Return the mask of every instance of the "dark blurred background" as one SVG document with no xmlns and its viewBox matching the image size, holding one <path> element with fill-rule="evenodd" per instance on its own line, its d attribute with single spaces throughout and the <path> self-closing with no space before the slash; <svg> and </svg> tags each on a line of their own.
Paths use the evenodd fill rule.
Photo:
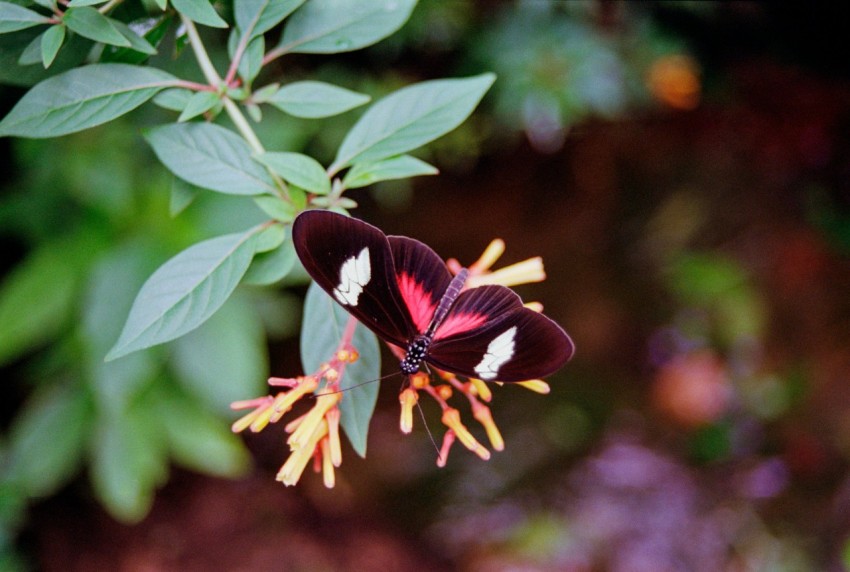
<svg viewBox="0 0 850 572">
<path fill-rule="evenodd" d="M 200 197 L 174 220 L 168 214 L 170 180 L 139 135 L 140 127 L 174 119 L 150 105 L 113 124 L 53 141 L 1 140 L 0 237 L 6 279 L 0 286 L 0 317 L 37 324 L 23 345 L 0 333 L 3 480 L 0 484 L 0 568 L 60 570 L 538 570 L 589 571 L 844 570 L 850 568 L 850 135 L 850 70 L 843 50 L 850 21 L 847 4 L 742 2 L 473 2 L 425 0 L 399 34 L 369 49 L 338 57 L 298 56 L 266 72 L 270 78 L 321 78 L 377 95 L 418 80 L 494 71 L 499 79 L 471 120 L 418 155 L 440 167 L 441 175 L 353 192 L 358 215 L 390 233 L 410 235 L 469 265 L 495 236 L 506 240 L 505 264 L 541 254 L 549 279 L 516 288 L 525 300 L 537 300 L 571 334 L 578 348 L 573 362 L 548 380 L 552 390 L 546 397 L 514 386 L 494 387 L 492 410 L 507 445 L 487 463 L 456 447 L 445 470 L 436 468 L 434 449 L 420 422 L 410 437 L 399 433 L 397 387 L 385 382 L 372 424 L 366 460 L 347 448 L 333 491 L 309 471 L 294 489 L 273 482 L 287 451 L 280 427 L 244 438 L 254 463 L 228 434 L 227 402 L 262 394 L 264 376 L 298 374 L 297 327 L 304 282 L 242 292 L 220 325 L 125 369 L 101 371 L 94 348 L 110 344 L 142 279 L 180 247 L 251 219 L 226 198 Z M 358 112 L 316 124 L 282 117 L 271 112 L 258 129 L 268 149 L 304 150 L 326 163 Z M 185 432 L 202 441 L 207 427 L 216 453 L 204 464 L 171 441 L 161 447 L 136 440 L 163 423 L 164 398 L 203 418 Z M 41 285 L 46 307 L 23 312 L 26 295 L 4 301 L 14 281 Z M 215 340 L 231 329 L 227 371 L 217 366 Z M 10 85 L 0 90 L 4 114 L 26 89 Z M 439 412 L 425 406 L 430 427 L 440 433 Z M 110 488 L 108 475 L 123 470 L 125 487 Z M 19 268 L 41 265 L 26 282 Z M 168 65 L 191 67 L 186 53 Z"/>
</svg>

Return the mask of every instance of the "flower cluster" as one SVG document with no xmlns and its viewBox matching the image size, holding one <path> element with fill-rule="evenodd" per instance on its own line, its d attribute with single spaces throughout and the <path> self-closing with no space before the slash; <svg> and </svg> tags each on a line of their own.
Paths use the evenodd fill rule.
<svg viewBox="0 0 850 572">
<path fill-rule="evenodd" d="M 289 388 L 274 395 L 234 403 L 230 406 L 235 410 L 253 409 L 233 424 L 232 430 L 258 432 L 282 419 L 298 401 L 309 396 L 315 396 L 314 406 L 307 412 L 285 425 L 291 453 L 277 474 L 277 480 L 289 486 L 297 483 L 312 458 L 316 472 L 322 472 L 325 486 L 332 488 L 335 483 L 334 469 L 340 466 L 342 459 L 339 430 L 340 412 L 338 404 L 346 395 L 340 389 L 346 366 L 359 358 L 358 352 L 351 344 L 356 320 L 351 318 L 332 357 L 311 374 L 292 378 L 269 378 L 269 386 Z M 435 376 L 422 372 L 410 376 L 409 385 L 398 395 L 401 406 L 400 430 L 407 434 L 413 430 L 413 407 L 419 407 L 420 394 L 434 399 L 442 411 L 441 421 L 447 428 L 442 440 L 437 461 L 439 467 L 445 466 L 451 446 L 457 441 L 484 460 L 490 459 L 490 450 L 477 440 L 462 421 L 460 410 L 449 403 L 457 393 L 466 398 L 474 418 L 485 430 L 490 446 L 497 451 L 504 450 L 504 441 L 487 404 L 493 398 L 489 386 L 479 379 L 463 379 L 452 373 L 433 368 Z M 537 257 L 493 271 L 489 270 L 504 251 L 504 242 L 498 239 L 492 241 L 480 258 L 468 268 L 469 274 L 465 287 L 470 288 L 488 284 L 509 286 L 545 280 L 542 259 Z M 537 378 L 515 384 L 542 394 L 549 393 L 549 385 Z M 456 274 L 463 268 L 456 259 L 451 259 L 446 262 L 451 271 Z M 404 358 L 404 350 L 391 345 L 391 349 L 399 359 Z M 542 308 L 538 303 L 528 303 L 529 307 L 539 312 Z"/>
<path fill-rule="evenodd" d="M 291 378 L 270 378 L 267 383 L 274 387 L 287 387 L 291 389 L 276 394 L 232 403 L 231 407 L 236 410 L 254 409 L 232 424 L 232 431 L 239 432 L 249 429 L 253 432 L 259 432 L 271 423 L 276 423 L 302 398 L 315 394 L 315 404 L 308 412 L 291 421 L 284 427 L 289 436 L 287 440 L 291 453 L 275 478 L 286 485 L 295 485 L 312 458 L 316 470 L 322 472 L 325 486 L 332 489 L 336 481 L 334 468 L 341 466 L 342 458 L 339 427 L 340 413 L 338 405 L 343 397 L 340 384 L 346 365 L 359 359 L 358 352 L 350 345 L 351 333 L 344 336 L 332 359 L 322 365 L 313 374 Z M 347 329 L 353 331 L 354 324 L 353 319 Z"/>
</svg>

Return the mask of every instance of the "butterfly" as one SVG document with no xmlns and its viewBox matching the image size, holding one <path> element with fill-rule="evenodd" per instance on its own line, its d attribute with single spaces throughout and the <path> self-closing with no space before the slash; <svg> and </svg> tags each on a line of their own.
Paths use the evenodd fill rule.
<svg viewBox="0 0 850 572">
<path fill-rule="evenodd" d="M 416 374 L 424 361 L 444 371 L 489 381 L 515 382 L 543 377 L 556 371 L 570 359 L 574 351 L 573 341 L 560 326 L 544 315 L 524 307 L 519 296 L 505 286 L 491 285 L 463 289 L 468 273 L 466 269 L 453 276 L 441 258 L 429 247 L 414 239 L 402 236 L 388 236 L 370 224 L 329 211 L 309 210 L 300 214 L 293 223 L 292 235 L 296 252 L 304 267 L 313 280 L 352 315 L 382 339 L 404 350 L 405 354 L 399 365 L 405 375 Z"/>
</svg>

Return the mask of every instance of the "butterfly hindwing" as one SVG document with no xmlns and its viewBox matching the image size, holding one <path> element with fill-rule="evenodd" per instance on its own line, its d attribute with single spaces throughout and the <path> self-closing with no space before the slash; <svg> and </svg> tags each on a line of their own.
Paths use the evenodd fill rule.
<svg viewBox="0 0 850 572">
<path fill-rule="evenodd" d="M 445 264 L 433 250 L 417 240 L 400 236 L 388 236 L 394 262 L 395 274 L 401 296 L 415 328 L 410 334 L 411 338 L 418 334 L 426 331 L 443 294 L 451 281 L 451 276 Z"/>
<path fill-rule="evenodd" d="M 437 332 L 426 360 L 441 369 L 489 381 L 493 380 L 511 382 L 544 377 L 554 372 L 570 359 L 574 350 L 572 342 L 562 328 L 545 316 L 524 307 L 516 294 L 502 286 L 484 286 L 462 292 Z"/>
<path fill-rule="evenodd" d="M 396 280 L 391 248 L 386 236 L 373 226 L 358 220 L 324 211 L 306 211 L 297 217 L 293 225 L 293 241 L 298 256 L 310 276 L 332 297 L 361 322 L 387 341 L 405 348 L 408 340 L 411 322 Z"/>
</svg>

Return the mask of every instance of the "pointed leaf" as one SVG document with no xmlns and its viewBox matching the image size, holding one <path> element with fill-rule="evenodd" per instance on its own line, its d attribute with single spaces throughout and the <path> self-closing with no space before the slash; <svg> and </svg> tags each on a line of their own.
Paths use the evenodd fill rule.
<svg viewBox="0 0 850 572">
<path fill-rule="evenodd" d="M 151 129 L 146 134 L 146 138 L 159 158 L 173 173 L 191 183 L 204 188 L 228 194 L 251 195 L 274 192 L 274 183 L 267 171 L 251 157 L 251 151 L 247 143 L 236 134 L 221 126 L 205 123 L 169 124 Z"/>
<path fill-rule="evenodd" d="M 187 105 L 190 98 L 196 93 L 188 89 L 180 88 L 170 88 L 162 91 L 153 98 L 153 103 L 160 107 L 173 111 L 182 112 Z"/>
<path fill-rule="evenodd" d="M 157 46 L 161 43 L 169 29 L 172 18 L 163 15 L 155 18 L 151 17 L 135 20 L 126 24 L 122 22 L 114 21 L 115 25 L 119 30 L 131 43 L 131 48 L 121 48 L 114 46 L 106 46 L 100 56 L 100 62 L 110 62 L 136 64 L 141 64 L 157 53 Z"/>
<path fill-rule="evenodd" d="M 0 1 L 0 34 L 21 30 L 41 24 L 48 23 L 49 19 L 45 16 L 27 8 L 12 3 Z"/>
<path fill-rule="evenodd" d="M 377 337 L 358 322 L 351 344 L 359 351 L 359 359 L 346 367 L 340 388 L 346 390 L 339 405 L 341 414 L 340 422 L 354 449 L 361 456 L 365 457 L 369 424 L 376 402 L 380 381 L 353 387 L 359 383 L 378 379 L 380 368 L 380 355 Z M 305 372 L 313 372 L 331 357 L 337 348 L 349 319 L 355 319 L 313 282 L 308 290 L 305 302 L 300 342 L 302 363 Z"/>
<path fill-rule="evenodd" d="M 328 170 L 332 173 L 355 162 L 372 162 L 401 154 L 419 147 L 447 133 L 463 122 L 471 113 L 496 78 L 489 73 L 469 78 L 426 81 L 403 88 L 377 102 L 362 116 L 345 137 L 339 149 L 334 163 Z"/>
<path fill-rule="evenodd" d="M 324 0 L 320 2 L 308 2 L 289 19 L 278 47 L 284 52 L 317 53 L 335 53 L 356 50 L 373 44 L 397 31 L 408 20 L 417 0 Z"/>
<path fill-rule="evenodd" d="M 25 66 L 32 65 L 41 62 L 41 48 L 42 42 L 45 32 L 39 34 L 30 41 L 21 53 L 17 61 L 18 65 Z"/>
<path fill-rule="evenodd" d="M 0 136 L 12 135 L 36 138 L 53 137 L 75 132 L 110 121 L 134 109 L 152 97 L 160 90 L 173 84 L 178 80 L 173 76 L 158 69 L 122 64 L 96 64 L 74 69 L 47 79 L 38 84 L 25 94 L 12 110 L 0 123 Z"/>
<path fill-rule="evenodd" d="M 255 204 L 265 213 L 274 219 L 283 222 L 291 222 L 300 210 L 291 202 L 287 202 L 278 196 L 268 195 L 254 197 Z M 290 187 L 290 194 L 292 197 L 294 188 Z"/>
<path fill-rule="evenodd" d="M 245 233 L 236 233 L 207 240 L 190 247 L 163 264 L 143 285 L 134 302 L 121 335 L 107 356 L 107 360 L 115 359 L 129 353 L 174 339 L 195 329 L 215 313 L 232 293 L 247 269 L 253 257 L 256 229 Z"/>
<path fill-rule="evenodd" d="M 152 503 L 155 489 L 167 478 L 167 452 L 165 437 L 157 419 L 150 411 L 133 411 L 120 417 L 102 416 L 93 438 L 90 476 L 96 496 L 113 517 L 123 522 L 130 523 L 138 522 L 146 515 Z"/>
<path fill-rule="evenodd" d="M 244 34 L 248 34 L 252 37 L 260 35 L 277 25 L 304 2 L 304 0 L 234 0 L 234 15 L 237 26 Z"/>
<path fill-rule="evenodd" d="M 179 12 L 194 22 L 212 27 L 221 28 L 228 28 L 227 23 L 220 17 L 212 6 L 209 0 L 171 0 L 172 6 Z"/>
<path fill-rule="evenodd" d="M 41 54 L 43 66 L 48 69 L 52 64 L 62 45 L 66 34 L 66 30 L 65 26 L 59 25 L 55 25 L 48 28 L 42 36 L 41 45 Z"/>
<path fill-rule="evenodd" d="M 124 23 L 116 20 L 112 20 L 112 24 L 122 35 L 128 41 L 130 45 L 128 49 L 146 56 L 155 55 L 157 51 L 147 40 L 139 36 L 131 27 Z M 116 48 L 110 45 L 107 49 L 113 54 L 125 48 Z"/>
<path fill-rule="evenodd" d="M 171 361 L 179 383 L 194 396 L 193 400 L 220 414 L 229 414 L 231 403 L 248 395 L 262 395 L 268 374 L 268 357 L 262 324 L 253 307 L 245 299 L 234 295 L 218 312 L 198 328 L 174 341 L 171 347 Z"/>
<path fill-rule="evenodd" d="M 73 8 L 87 6 L 91 6 L 105 3 L 108 0 L 72 0 L 68 4 L 68 8 Z"/>
<path fill-rule="evenodd" d="M 294 246 L 291 239 L 287 238 L 279 247 L 271 251 L 262 253 L 256 255 L 242 280 L 243 284 L 260 286 L 273 284 L 281 280 L 292 270 L 296 257 Z"/>
<path fill-rule="evenodd" d="M 369 96 L 346 89 L 327 83 L 316 81 L 301 81 L 289 84 L 283 87 L 268 99 L 268 103 L 293 116 L 305 118 L 316 118 L 327 117 L 339 114 L 364 104 L 370 100 Z"/>
<path fill-rule="evenodd" d="M 343 188 L 356 188 L 370 185 L 379 181 L 400 179 L 423 175 L 436 175 L 439 171 L 433 166 L 417 158 L 407 155 L 402 155 L 372 163 L 356 163 L 347 173 L 343 180 Z"/>
<path fill-rule="evenodd" d="M 250 457 L 240 439 L 228 430 L 227 426 L 197 404 L 181 396 L 166 394 L 157 399 L 155 404 L 157 416 L 161 421 L 168 447 L 176 462 L 190 469 L 217 476 L 234 478 L 243 475 L 250 465 Z"/>
<path fill-rule="evenodd" d="M 63 23 L 71 30 L 82 36 L 98 42 L 124 47 L 130 47 L 130 41 L 113 25 L 113 21 L 92 7 L 86 6 L 78 8 L 69 8 L 65 13 L 62 19 Z"/>
<path fill-rule="evenodd" d="M 213 107 L 220 101 L 220 97 L 216 92 L 206 91 L 200 91 L 193 94 L 188 100 L 184 109 L 178 118 L 178 122 L 183 122 L 193 118 L 209 110 Z"/>
<path fill-rule="evenodd" d="M 64 242 L 46 245 L 33 253 L 0 282 L 0 360 L 2 364 L 51 339 L 66 325 L 71 318 L 78 283 L 79 273 L 85 269 L 88 254 L 81 256 L 82 246 L 74 246 Z"/>
<path fill-rule="evenodd" d="M 73 476 L 80 466 L 84 453 L 86 439 L 90 430 L 91 408 L 85 393 L 78 388 L 60 387 L 41 390 L 25 405 L 16 417 L 11 428 L 10 455 L 5 464 L 4 478 L 23 488 L 28 497 L 48 496 Z"/>
<path fill-rule="evenodd" d="M 172 182 L 169 206 L 169 213 L 172 217 L 176 217 L 192 203 L 201 191 L 201 189 L 189 183 L 178 177 L 174 177 Z"/>
<path fill-rule="evenodd" d="M 256 77 L 262 69 L 262 62 L 265 51 L 265 39 L 261 36 L 257 36 L 249 41 L 240 59 L 238 69 L 239 76 L 246 84 L 250 84 Z M 238 46 L 240 45 L 241 33 L 238 29 L 234 29 L 231 33 L 228 40 L 228 52 L 231 58 L 234 58 Z"/>
<path fill-rule="evenodd" d="M 325 195 L 330 193 L 331 185 L 327 173 L 320 163 L 311 157 L 297 153 L 287 152 L 267 152 L 257 157 L 259 161 L 267 166 L 287 181 L 313 193 Z"/>
</svg>

